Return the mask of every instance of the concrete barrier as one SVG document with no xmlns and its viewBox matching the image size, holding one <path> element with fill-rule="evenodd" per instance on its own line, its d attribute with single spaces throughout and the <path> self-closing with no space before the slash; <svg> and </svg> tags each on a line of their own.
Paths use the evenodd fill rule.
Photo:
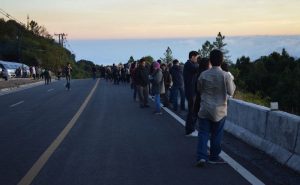
<svg viewBox="0 0 300 185">
<path fill-rule="evenodd" d="M 264 138 L 265 136 L 266 127 L 267 121 L 266 123 L 268 113 L 271 109 L 262 106 L 258 106 L 258 105 L 238 100 L 229 100 L 228 119 L 232 122 L 248 130 L 254 134 L 260 137 Z"/>
<path fill-rule="evenodd" d="M 279 111 L 275 111 L 275 112 L 271 111 L 270 113 L 269 111 L 267 126 L 266 135 L 265 139 L 284 148 L 285 148 L 290 151 L 293 152 L 295 148 L 297 139 L 299 123 L 299 120 L 296 119 L 296 116 L 283 112 Z"/>
<path fill-rule="evenodd" d="M 293 156 L 290 159 L 287 163 L 287 167 L 288 166 L 293 169 L 294 169 L 299 172 L 300 172 L 300 117 L 298 116 L 293 116 L 293 120 L 298 123 L 298 129 L 296 142 Z"/>
<path fill-rule="evenodd" d="M 228 106 L 228 115 L 225 130 L 229 132 L 251 145 L 265 152 L 276 159 L 279 162 L 299 172 L 300 172 L 300 116 L 290 114 L 280 111 L 272 111 L 268 108 L 245 102 L 240 100 L 230 99 Z"/>
</svg>

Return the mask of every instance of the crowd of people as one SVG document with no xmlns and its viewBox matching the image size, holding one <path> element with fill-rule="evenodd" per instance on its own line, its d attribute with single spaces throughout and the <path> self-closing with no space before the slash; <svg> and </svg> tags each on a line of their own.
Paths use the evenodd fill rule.
<svg viewBox="0 0 300 185">
<path fill-rule="evenodd" d="M 35 80 L 43 79 L 45 80 L 45 84 L 49 84 L 51 81 L 52 72 L 50 71 L 49 70 L 34 66 L 30 66 L 29 68 L 23 67 L 25 66 L 19 66 L 15 71 L 15 77 L 18 78 L 33 78 Z"/>
<path fill-rule="evenodd" d="M 122 83 L 130 83 L 130 78 L 129 65 L 121 65 L 123 64 L 116 65 L 114 64 L 111 66 L 106 67 L 104 72 L 105 74 L 105 78 L 107 81 L 110 80 L 114 82 L 114 84 L 119 85 L 120 81 Z M 103 73 L 102 71 L 101 73 Z"/>
<path fill-rule="evenodd" d="M 219 156 L 221 149 L 221 143 L 224 125 L 227 113 L 227 101 L 229 96 L 232 96 L 235 90 L 234 77 L 229 73 L 227 64 L 223 62 L 223 53 L 219 50 L 215 49 L 210 54 L 210 58 L 201 58 L 197 51 L 190 51 L 189 58 L 185 64 L 181 65 L 179 61 L 175 59 L 169 64 L 163 63 L 159 60 L 154 62 L 150 65 L 147 65 L 145 57 L 133 63 L 127 68 L 123 67 L 131 80 L 131 86 L 133 90 L 133 97 L 134 101 L 138 100 L 141 108 L 145 108 L 149 107 L 149 94 L 154 98 L 155 106 L 154 114 L 161 115 L 162 113 L 160 104 L 162 100 L 163 106 L 170 108 L 175 112 L 187 110 L 187 115 L 185 127 L 185 132 L 186 136 L 190 136 L 195 135 L 196 127 L 198 128 L 197 166 L 201 167 L 208 163 L 225 163 Z M 122 79 L 122 66 L 118 71 L 114 65 L 111 69 L 106 69 L 106 75 L 108 79 L 112 78 L 117 85 L 119 80 Z M 207 143 L 210 138 L 210 151 L 208 151 Z M 127 82 L 127 76 L 124 76 L 125 81 Z M 187 108 L 185 103 L 187 101 Z"/>
<path fill-rule="evenodd" d="M 159 60 L 154 62 L 150 65 L 146 63 L 146 58 L 143 58 L 130 64 L 108 66 L 100 70 L 101 76 L 116 85 L 122 83 L 127 84 L 131 83 L 131 87 L 133 90 L 133 100 L 139 102 L 140 108 L 144 109 L 149 107 L 149 94 L 153 97 L 155 104 L 154 115 L 162 115 L 161 104 L 167 107 L 178 113 L 182 111 L 187 111 L 187 115 L 185 125 L 185 136 L 194 136 L 197 128 L 198 132 L 197 161 L 196 166 L 201 167 L 208 163 L 217 164 L 226 162 L 218 156 L 221 152 L 221 142 L 223 135 L 223 131 L 227 113 L 227 103 L 228 97 L 233 96 L 235 90 L 234 77 L 228 70 L 228 66 L 224 61 L 223 53 L 219 49 L 214 49 L 210 54 L 210 58 L 201 58 L 197 51 L 190 51 L 187 62 L 183 65 L 176 59 L 169 63 L 163 63 Z M 70 89 L 70 78 L 72 69 L 69 63 L 64 69 L 67 80 L 66 88 Z M 95 80 L 97 70 L 92 68 L 93 77 Z M 209 139 L 210 141 L 210 147 L 209 152 L 207 145 Z"/>
</svg>

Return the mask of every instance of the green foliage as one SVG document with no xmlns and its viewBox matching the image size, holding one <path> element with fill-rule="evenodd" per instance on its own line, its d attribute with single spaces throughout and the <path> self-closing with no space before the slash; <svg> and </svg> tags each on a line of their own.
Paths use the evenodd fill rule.
<svg viewBox="0 0 300 185">
<path fill-rule="evenodd" d="M 161 59 L 163 63 L 167 63 L 167 64 L 172 62 L 173 61 L 172 50 L 171 51 L 170 47 L 168 47 L 165 52 L 164 55 L 166 57 L 162 58 Z"/>
<path fill-rule="evenodd" d="M 135 62 L 134 58 L 133 57 L 132 55 L 128 61 L 128 63 L 132 63 Z"/>
<path fill-rule="evenodd" d="M 33 32 L 34 34 L 39 35 L 41 27 L 41 26 L 38 25 L 38 23 L 32 20 L 29 24 L 29 30 Z"/>
<path fill-rule="evenodd" d="M 86 63 L 81 61 L 77 64 L 75 60 L 75 55 L 68 50 L 57 43 L 54 40 L 51 36 L 47 31 L 45 27 L 39 26 L 37 22 L 33 21 L 30 22 L 28 30 L 23 26 L 13 20 L 4 21 L 6 20 L 0 18 L 0 60 L 12 61 L 16 61 L 24 63 L 30 66 L 39 66 L 46 69 L 50 70 L 56 74 L 59 70 L 64 68 L 67 63 L 71 63 L 73 67 L 73 77 L 79 78 L 83 78 L 90 77 L 90 70 L 87 66 L 92 65 L 90 61 Z"/>
<path fill-rule="evenodd" d="M 269 107 L 270 103 L 270 99 L 268 97 L 264 98 L 260 93 L 261 92 L 258 92 L 255 94 L 247 92 L 239 91 L 237 90 L 235 93 L 234 98 L 239 99 L 256 104 L 264 106 Z"/>
<path fill-rule="evenodd" d="M 279 108 L 285 111 L 296 114 L 300 114 L 300 60 L 295 60 L 292 56 L 291 58 L 284 48 L 281 53 L 274 52 L 268 56 L 264 56 L 257 60 L 253 62 L 251 62 L 249 57 L 242 57 L 237 60 L 236 64 L 231 66 L 230 70 L 237 76 L 235 76 L 237 86 L 243 91 L 256 95 L 259 94 L 259 96 L 255 96 L 255 98 L 249 98 L 252 100 L 256 98 L 266 101 L 272 101 L 279 102 Z"/>
<path fill-rule="evenodd" d="M 153 57 L 151 56 L 146 56 L 144 57 L 146 61 L 147 66 L 148 65 L 151 65 L 154 61 Z"/>
<path fill-rule="evenodd" d="M 218 49 L 222 51 L 224 55 L 224 61 L 229 64 L 233 62 L 230 61 L 230 56 L 228 56 L 229 51 L 226 49 L 224 48 L 228 45 L 223 41 L 225 40 L 225 36 L 220 33 L 222 32 L 219 32 L 214 42 L 212 43 L 208 41 L 207 41 L 202 45 L 201 49 L 198 50 L 199 53 L 202 58 L 209 58 L 210 52 L 214 49 Z"/>
<path fill-rule="evenodd" d="M 73 71 L 72 73 L 74 78 L 88 78 L 86 77 L 91 78 L 92 76 L 92 67 L 96 65 L 92 62 L 87 60 L 78 60 L 80 61 L 76 62 L 74 66 L 75 66 Z"/>
<path fill-rule="evenodd" d="M 212 44 L 208 41 L 206 41 L 202 46 L 202 48 L 198 51 L 202 59 L 203 58 L 209 58 L 210 52 L 214 49 L 214 45 Z"/>
<path fill-rule="evenodd" d="M 213 44 L 217 50 L 218 49 L 223 50 L 224 48 L 227 44 L 222 41 L 225 39 L 225 36 L 220 33 L 222 32 L 219 32 L 216 38 L 216 40 L 217 41 L 213 42 Z"/>
<path fill-rule="evenodd" d="M 213 42 L 213 46 L 214 45 L 216 49 L 218 49 L 222 51 L 224 55 L 224 61 L 228 63 L 231 63 L 230 58 L 230 56 L 228 56 L 229 51 L 226 49 L 224 48 L 228 45 L 223 41 L 225 40 L 225 36 L 220 33 L 222 32 L 219 32 L 216 38 L 216 40 L 217 41 Z"/>
</svg>

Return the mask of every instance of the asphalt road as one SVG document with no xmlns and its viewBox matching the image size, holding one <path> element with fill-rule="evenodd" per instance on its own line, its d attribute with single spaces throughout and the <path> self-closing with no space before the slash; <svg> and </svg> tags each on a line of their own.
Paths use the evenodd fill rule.
<svg viewBox="0 0 300 185">
<path fill-rule="evenodd" d="M 175 119 L 165 112 L 161 115 L 153 115 L 154 105 L 149 108 L 141 109 L 137 103 L 133 101 L 129 85 L 114 85 L 101 80 L 90 100 L 73 127 L 37 175 L 33 178 L 32 184 L 37 185 L 151 185 L 235 185 L 251 184 L 227 164 L 219 165 L 208 165 L 204 168 L 195 168 L 196 150 L 197 138 L 188 138 L 184 136 L 184 128 Z M 7 185 L 18 184 L 43 153 L 67 125 L 79 109 L 97 82 L 88 78 L 87 80 L 73 80 L 71 92 L 64 89 L 64 81 L 59 81 L 48 85 L 44 85 L 5 95 L 0 97 L 0 185 Z M 226 150 L 237 158 L 242 158 L 232 146 L 239 147 L 244 144 L 237 144 L 232 137 L 226 135 L 225 146 Z M 261 173 L 259 178 L 267 184 L 277 184 Z M 250 165 L 250 169 L 258 169 L 244 159 L 240 159 L 245 165 Z M 298 180 L 297 174 L 293 179 Z"/>
</svg>

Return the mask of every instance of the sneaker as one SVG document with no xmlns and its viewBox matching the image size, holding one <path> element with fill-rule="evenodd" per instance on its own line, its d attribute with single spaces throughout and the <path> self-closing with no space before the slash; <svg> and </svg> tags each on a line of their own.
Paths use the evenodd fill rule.
<svg viewBox="0 0 300 185">
<path fill-rule="evenodd" d="M 221 158 L 216 159 L 218 160 L 209 160 L 208 163 L 213 164 L 224 164 L 228 163 Z"/>
<path fill-rule="evenodd" d="M 157 115 L 162 115 L 162 114 L 161 110 L 160 112 L 156 112 L 155 110 L 154 114 Z"/>
<path fill-rule="evenodd" d="M 190 133 L 186 133 L 186 135 L 184 136 L 189 137 L 197 137 L 197 133 L 198 132 L 194 131 Z"/>
<path fill-rule="evenodd" d="M 198 167 L 204 167 L 206 163 L 206 160 L 202 159 L 200 159 L 200 160 L 196 162 L 195 166 Z"/>
</svg>

